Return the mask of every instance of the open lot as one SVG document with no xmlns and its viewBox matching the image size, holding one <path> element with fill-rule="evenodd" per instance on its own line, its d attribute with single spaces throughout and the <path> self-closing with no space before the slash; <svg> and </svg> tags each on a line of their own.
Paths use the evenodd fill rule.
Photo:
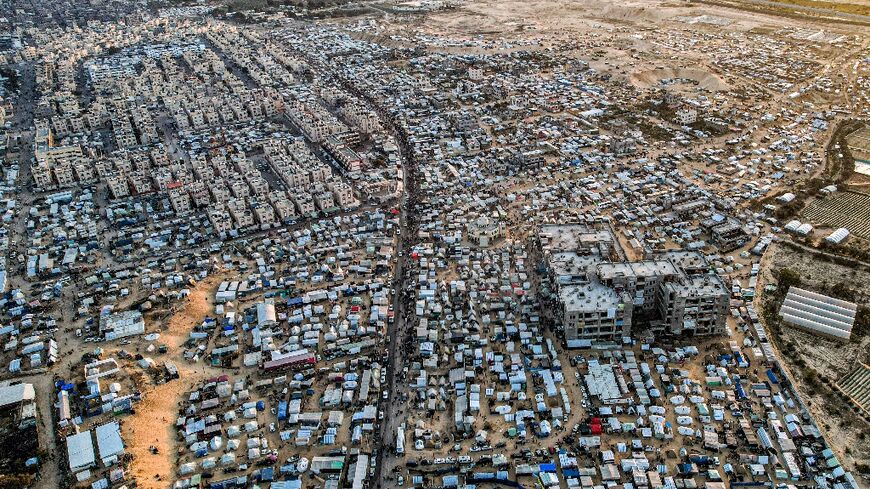
<svg viewBox="0 0 870 489">
<path fill-rule="evenodd" d="M 863 328 L 853 330 L 853 336 L 849 342 L 826 339 L 782 323 L 776 316 L 781 301 L 774 292 L 763 293 L 757 301 L 775 340 L 777 347 L 808 406 L 820 422 L 820 428 L 831 445 L 852 468 L 870 463 L 870 446 L 867 442 L 870 420 L 837 393 L 835 385 L 850 373 L 859 362 L 867 365 L 870 360 L 870 332 L 866 322 L 867 306 L 870 302 L 870 271 L 866 267 L 835 263 L 817 254 L 784 245 L 774 245 L 765 256 L 758 286 L 760 291 L 775 281 L 784 268 L 799 276 L 801 286 L 824 293 L 845 294 L 860 305 L 864 312 Z"/>
</svg>

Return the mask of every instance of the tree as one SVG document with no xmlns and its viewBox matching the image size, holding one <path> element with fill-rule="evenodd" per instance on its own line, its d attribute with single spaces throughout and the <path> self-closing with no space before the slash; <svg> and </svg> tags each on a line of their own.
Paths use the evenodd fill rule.
<svg viewBox="0 0 870 489">
<path fill-rule="evenodd" d="M 785 267 L 780 269 L 777 275 L 778 285 L 778 289 L 781 293 L 785 293 L 791 286 L 800 286 L 802 282 L 800 273 Z"/>
<path fill-rule="evenodd" d="M 856 298 L 855 292 L 847 283 L 843 282 L 839 282 L 831 288 L 831 295 L 844 300 L 855 302 Z"/>
</svg>

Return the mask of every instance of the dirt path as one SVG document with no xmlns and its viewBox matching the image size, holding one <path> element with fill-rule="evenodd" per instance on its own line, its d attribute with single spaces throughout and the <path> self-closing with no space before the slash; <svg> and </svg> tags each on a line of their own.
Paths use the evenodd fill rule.
<svg viewBox="0 0 870 489">
<path fill-rule="evenodd" d="M 49 373 L 41 373 L 30 376 L 18 378 L 23 382 L 33 383 L 36 394 L 36 400 L 38 412 L 38 427 L 39 445 L 46 455 L 45 460 L 41 461 L 44 465 L 40 472 L 39 479 L 31 486 L 37 489 L 54 489 L 60 486 L 60 471 L 58 463 L 59 459 L 58 452 L 66 449 L 65 445 L 59 445 L 54 435 L 54 426 L 55 409 L 53 403 L 54 399 L 52 395 L 54 391 L 53 376 Z"/>
<path fill-rule="evenodd" d="M 129 475 L 137 479 L 137 487 L 144 489 L 162 489 L 170 486 L 174 477 L 175 453 L 178 449 L 174 426 L 178 413 L 178 405 L 184 395 L 203 379 L 222 374 L 219 370 L 208 367 L 201 363 L 192 364 L 184 360 L 182 347 L 194 325 L 200 322 L 206 315 L 213 314 L 213 291 L 222 278 L 219 274 L 209 277 L 192 288 L 184 306 L 169 319 L 166 329 L 161 332 L 160 342 L 167 345 L 169 351 L 162 359 L 173 361 L 178 369 L 179 379 L 154 386 L 143 392 L 143 400 L 135 407 L 137 412 L 123 421 L 122 432 L 129 453 L 134 456 Z M 151 454 L 150 446 L 156 446 L 159 454 Z"/>
</svg>

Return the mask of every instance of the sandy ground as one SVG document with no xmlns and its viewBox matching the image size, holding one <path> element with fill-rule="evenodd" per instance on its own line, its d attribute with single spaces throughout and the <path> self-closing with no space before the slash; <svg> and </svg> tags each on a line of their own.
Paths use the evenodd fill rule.
<svg viewBox="0 0 870 489">
<path fill-rule="evenodd" d="M 523 33 L 526 28 L 531 28 L 533 34 L 545 37 L 550 35 L 564 39 L 567 33 L 577 34 L 593 30 L 607 30 L 629 25 L 637 25 L 645 27 L 673 21 L 675 26 L 691 27 L 678 20 L 682 17 L 693 17 L 704 15 L 727 19 L 729 31 L 745 31 L 761 27 L 773 29 L 792 27 L 796 24 L 793 19 L 713 6 L 670 1 L 631 0 L 618 2 L 611 0 L 598 1 L 580 0 L 567 3 L 554 0 L 533 0 L 529 1 L 509 0 L 499 1 L 481 0 L 466 3 L 455 10 L 434 13 L 426 16 L 426 24 L 419 26 L 422 30 L 444 35 L 457 34 L 499 34 L 508 38 L 512 36 L 529 37 L 529 32 Z M 825 29 L 848 32 L 850 27 L 825 24 Z M 703 28 L 698 24 L 692 28 Z"/>
<path fill-rule="evenodd" d="M 143 392 L 143 399 L 136 407 L 136 413 L 123 420 L 122 433 L 128 452 L 134 456 L 129 475 L 137 479 L 137 487 L 147 489 L 162 489 L 170 486 L 174 473 L 176 442 L 174 423 L 177 417 L 179 401 L 201 380 L 222 373 L 201 364 L 190 364 L 182 358 L 182 346 L 193 326 L 201 321 L 207 314 L 213 314 L 213 291 L 222 278 L 214 274 L 192 288 L 184 305 L 169 320 L 166 327 L 161 333 L 160 342 L 168 346 L 168 354 L 162 358 L 155 357 L 155 360 L 172 360 L 178 368 L 180 379 L 151 387 Z M 156 446 L 160 452 L 155 455 L 150 452 L 150 446 Z"/>
<path fill-rule="evenodd" d="M 870 445 L 859 438 L 862 432 L 866 433 L 870 428 L 868 424 L 850 412 L 839 410 L 843 403 L 833 403 L 823 395 L 802 383 L 797 382 L 802 399 L 806 402 L 826 440 L 848 470 L 853 470 L 857 464 L 870 462 Z M 823 382 L 831 386 L 842 378 L 859 361 L 866 362 L 870 351 L 870 336 L 866 336 L 860 341 L 842 342 L 823 338 L 785 325 L 782 330 L 782 343 L 798 351 L 804 362 L 818 373 Z M 844 281 L 859 288 L 864 303 L 870 302 L 870 271 L 844 267 L 839 265 L 818 260 L 812 254 L 799 252 L 774 244 L 764 257 L 757 290 L 762 290 L 765 284 L 774 282 L 772 271 L 787 267 L 801 274 L 803 286 L 810 289 L 816 288 L 824 282 L 830 285 Z M 779 354 L 792 373 L 792 378 L 801 372 L 801 368 L 792 364 L 787 357 Z"/>
<path fill-rule="evenodd" d="M 631 81 L 637 86 L 641 88 L 649 88 L 659 83 L 660 81 L 670 79 L 686 79 L 696 81 L 701 88 L 712 91 L 717 91 L 726 90 L 730 87 L 723 80 L 714 74 L 702 69 L 682 68 L 669 68 L 650 70 L 635 73 L 631 77 Z"/>
</svg>

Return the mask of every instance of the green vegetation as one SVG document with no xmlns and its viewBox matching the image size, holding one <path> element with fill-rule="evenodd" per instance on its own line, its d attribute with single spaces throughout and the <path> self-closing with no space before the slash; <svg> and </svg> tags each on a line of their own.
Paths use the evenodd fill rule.
<svg viewBox="0 0 870 489">
<path fill-rule="evenodd" d="M 799 287 L 802 283 L 802 279 L 799 273 L 788 268 L 781 268 L 775 275 L 778 282 L 777 289 L 777 294 L 784 297 L 790 287 L 795 286 Z"/>
<path fill-rule="evenodd" d="M 826 150 L 826 166 L 822 175 L 799 183 L 790 191 L 796 195 L 792 201 L 786 204 L 780 204 L 774 200 L 778 196 L 772 195 L 756 202 L 753 208 L 759 210 L 763 205 L 772 204 L 777 206 L 772 216 L 783 221 L 794 217 L 802 212 L 809 198 L 818 194 L 819 190 L 829 185 L 834 184 L 841 186 L 847 183 L 853 174 L 855 166 L 855 160 L 848 146 L 847 137 L 851 134 L 865 125 L 862 121 L 851 119 L 842 122 L 837 126 Z"/>
<path fill-rule="evenodd" d="M 228 11 L 261 11 L 268 10 L 266 9 L 272 5 L 267 0 L 231 0 L 227 2 L 226 7 Z"/>
<path fill-rule="evenodd" d="M 842 261 L 850 265 L 854 264 L 853 260 L 857 260 L 863 262 L 870 262 L 870 251 L 867 247 L 861 245 L 866 245 L 866 241 L 854 238 L 849 241 L 838 244 L 834 244 L 823 241 L 819 244 L 817 248 L 825 253 L 839 255 L 846 258 Z"/>
<path fill-rule="evenodd" d="M 850 151 L 847 139 L 849 135 L 865 126 L 863 121 L 851 119 L 840 123 L 835 130 L 827 149 L 827 163 L 824 174 L 827 180 L 833 183 L 841 184 L 845 182 L 851 177 L 854 172 L 855 166 L 855 161 L 853 156 Z"/>
<path fill-rule="evenodd" d="M 844 398 L 834 386 L 836 381 L 817 370 L 805 360 L 802 353 L 804 345 L 793 339 L 785 339 L 783 335 L 783 323 L 778 313 L 789 287 L 801 285 L 804 280 L 799 273 L 787 267 L 783 267 L 773 272 L 778 281 L 777 287 L 762 296 L 761 313 L 765 327 L 770 333 L 769 337 L 788 365 L 793 376 L 814 395 L 821 399 L 823 408 L 834 418 L 839 419 L 838 424 L 842 427 L 851 426 L 862 422 L 857 416 L 851 416 L 852 410 L 851 404 Z M 847 290 L 848 284 L 836 284 L 830 288 L 842 291 Z M 870 319 L 870 309 L 862 306 L 864 317 Z M 860 341 L 853 332 L 853 341 Z M 828 290 L 818 290 L 824 294 Z M 830 429 L 830 425 L 825 425 L 825 429 Z M 808 399 L 808 404 L 813 403 Z"/>
<path fill-rule="evenodd" d="M 816 0 L 768 0 L 772 3 L 758 3 L 742 0 L 689 0 L 693 2 L 740 8 L 746 10 L 781 16 L 795 19 L 818 18 L 825 15 L 825 11 L 829 11 L 831 15 L 838 14 L 843 14 L 859 16 L 870 16 L 870 6 L 853 4 L 842 2 L 835 2 Z M 846 18 L 841 18 L 837 21 L 847 24 L 870 25 L 870 18 L 864 22 L 860 17 Z"/>
</svg>

